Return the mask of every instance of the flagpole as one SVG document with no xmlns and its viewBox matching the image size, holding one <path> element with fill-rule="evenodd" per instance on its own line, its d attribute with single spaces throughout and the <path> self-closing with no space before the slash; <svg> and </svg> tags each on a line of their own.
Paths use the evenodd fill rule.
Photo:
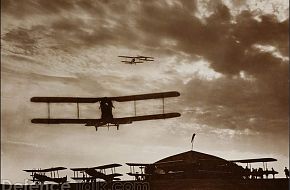
<svg viewBox="0 0 290 190">
<path fill-rule="evenodd" d="M 191 141 L 192 146 L 191 147 L 192 152 L 193 150 L 193 146 L 194 138 L 196 134 L 194 133 L 192 136 Z"/>
</svg>

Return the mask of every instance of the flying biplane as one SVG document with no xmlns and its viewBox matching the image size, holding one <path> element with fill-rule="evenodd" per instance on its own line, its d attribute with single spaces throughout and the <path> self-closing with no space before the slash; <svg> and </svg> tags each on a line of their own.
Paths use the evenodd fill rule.
<svg viewBox="0 0 290 190">
<path fill-rule="evenodd" d="M 88 168 L 71 168 L 72 171 L 74 171 L 74 177 L 71 178 L 77 181 L 81 180 L 83 182 L 93 182 L 97 180 L 95 179 L 101 179 L 107 182 L 111 182 L 114 181 L 119 180 L 121 179 L 116 177 L 122 176 L 122 174 L 116 173 L 115 168 L 118 167 L 123 166 L 119 164 L 110 164 L 106 165 Z M 109 174 L 107 174 L 107 169 L 111 169 L 111 173 Z"/>
<path fill-rule="evenodd" d="M 40 184 L 44 184 L 44 182 L 53 182 L 61 184 L 67 182 L 67 176 L 65 177 L 59 177 L 59 172 L 57 171 L 68 169 L 64 167 L 52 167 L 54 168 L 43 169 L 39 169 L 23 170 L 23 171 L 31 173 L 32 180 L 31 181 L 36 183 L 37 184 L 42 183 Z M 46 173 L 50 173 L 50 177 L 46 175 Z"/>
<path fill-rule="evenodd" d="M 32 123 L 43 124 L 85 124 L 85 126 L 95 126 L 97 131 L 98 127 L 105 126 L 109 127 L 112 126 L 116 126 L 118 130 L 120 124 L 130 124 L 135 121 L 152 120 L 179 117 L 181 113 L 165 113 L 164 106 L 164 99 L 171 97 L 176 97 L 180 96 L 180 93 L 175 91 L 169 91 L 171 92 L 156 93 L 136 95 L 129 96 L 111 97 L 88 98 L 80 97 L 32 97 L 30 102 L 43 102 L 48 104 L 48 118 L 39 118 L 30 120 Z M 50 103 L 76 103 L 77 107 L 77 119 L 59 118 L 50 118 Z M 149 99 L 162 99 L 163 105 L 163 113 L 159 114 L 149 115 L 145 115 L 137 116 L 136 105 L 136 101 L 141 100 L 147 100 Z M 134 102 L 135 116 L 132 117 L 114 118 L 112 112 L 113 105 L 113 101 L 121 102 L 132 101 Z M 101 118 L 97 119 L 81 119 L 80 114 L 79 103 L 96 103 L 98 102 L 100 103 L 101 114 Z"/>
<path fill-rule="evenodd" d="M 119 57 L 128 59 L 132 59 L 130 61 L 126 60 L 120 61 L 125 63 L 128 64 L 132 64 L 143 63 L 145 61 L 154 61 L 154 58 L 152 57 L 145 56 L 141 56 L 137 55 L 139 56 L 117 56 Z M 137 61 L 138 60 L 140 61 Z"/>
<path fill-rule="evenodd" d="M 277 173 L 278 175 L 278 172 L 273 169 L 269 170 L 268 169 L 267 163 L 277 161 L 277 159 L 271 158 L 257 158 L 255 159 L 249 159 L 235 160 L 231 160 L 231 162 L 238 163 L 242 163 L 246 164 L 245 175 L 246 178 L 249 178 L 251 175 L 251 178 L 256 178 L 258 177 L 263 178 L 263 177 L 265 174 L 267 179 L 268 177 L 268 175 L 273 175 L 273 179 Z M 256 169 L 252 169 L 251 164 L 254 163 L 260 163 L 262 162 L 263 164 L 263 168 Z"/>
</svg>

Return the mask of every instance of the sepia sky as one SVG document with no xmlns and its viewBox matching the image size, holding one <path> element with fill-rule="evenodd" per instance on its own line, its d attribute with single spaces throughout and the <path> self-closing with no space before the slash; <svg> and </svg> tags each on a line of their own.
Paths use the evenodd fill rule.
<svg viewBox="0 0 290 190">
<path fill-rule="evenodd" d="M 23 173 L 22 169 L 44 168 L 56 166 L 75 167 L 88 167 L 111 163 L 142 162 L 151 163 L 168 156 L 190 150 L 191 134 L 196 133 L 194 150 L 218 156 L 227 159 L 240 159 L 266 157 L 278 158 L 278 162 L 268 164 L 280 172 L 279 176 L 284 176 L 283 168 L 289 165 L 288 96 L 289 41 L 288 37 L 289 19 L 289 0 L 235 0 L 231 1 L 187 0 L 165 0 L 161 1 L 147 0 L 98 0 L 1 0 L 1 173 L 1 178 L 23 183 L 29 174 Z M 94 128 L 81 125 L 38 125 L 29 123 L 31 118 L 48 116 L 46 104 L 31 103 L 30 98 L 34 96 L 71 96 L 92 97 L 117 96 L 169 91 L 180 91 L 181 97 L 165 99 L 165 112 L 180 112 L 182 117 L 164 120 L 137 122 L 130 125 L 122 125 L 118 131 L 113 126 L 109 131 L 105 128 L 100 128 L 96 133 Z M 161 113 L 162 100 L 137 101 L 137 114 L 146 114 Z M 52 117 L 76 117 L 76 106 L 69 104 L 56 105 L 52 106 Z M 118 55 L 134 56 L 138 55 L 153 56 L 155 61 L 137 65 L 122 64 Z M 115 103 L 114 115 L 117 117 L 134 115 L 133 102 Z M 81 118 L 99 118 L 98 104 L 81 104 Z M 124 166 L 116 171 L 124 173 L 129 171 L 129 167 Z M 61 174 L 71 176 L 73 172 L 67 171 Z M 262 167 L 257 163 L 254 167 Z"/>
</svg>

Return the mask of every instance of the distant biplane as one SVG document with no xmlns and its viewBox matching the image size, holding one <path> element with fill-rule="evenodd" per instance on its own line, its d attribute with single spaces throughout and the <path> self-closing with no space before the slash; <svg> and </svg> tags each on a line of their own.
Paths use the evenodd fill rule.
<svg viewBox="0 0 290 190">
<path fill-rule="evenodd" d="M 273 175 L 273 179 L 277 173 L 278 175 L 278 172 L 273 169 L 269 170 L 268 169 L 267 163 L 277 161 L 277 159 L 271 158 L 256 158 L 254 159 L 249 159 L 235 160 L 231 160 L 231 162 L 238 163 L 242 163 L 247 164 L 245 171 L 245 175 L 247 179 L 248 178 L 251 176 L 251 178 L 255 178 L 258 177 L 263 178 L 263 177 L 265 174 L 267 179 L 268 177 L 268 175 Z M 263 168 L 256 169 L 252 169 L 251 164 L 253 163 L 263 163 Z"/>
<path fill-rule="evenodd" d="M 110 164 L 106 165 L 88 168 L 71 168 L 71 169 L 74 173 L 74 177 L 71 178 L 77 181 L 88 182 L 93 182 L 97 180 L 95 179 L 101 179 L 107 182 L 111 182 L 114 181 L 119 180 L 121 179 L 116 177 L 122 176 L 122 174 L 116 173 L 115 168 L 118 167 L 123 166 L 119 164 Z M 106 170 L 110 170 L 111 168 L 111 173 L 109 174 L 108 175 Z"/>
<path fill-rule="evenodd" d="M 85 126 L 95 126 L 96 130 L 102 126 L 116 126 L 118 130 L 120 124 L 130 124 L 135 121 L 152 120 L 179 117 L 181 113 L 165 113 L 164 108 L 164 98 L 175 97 L 180 96 L 180 93 L 175 91 L 169 91 L 171 92 L 156 93 L 136 95 L 129 96 L 111 97 L 88 98 L 80 97 L 32 97 L 30 102 L 43 102 L 48 104 L 48 118 L 38 118 L 30 120 L 32 123 L 43 124 L 85 124 Z M 77 103 L 77 119 L 59 118 L 50 118 L 50 103 Z M 163 105 L 163 113 L 161 114 L 147 115 L 137 116 L 136 107 L 136 101 L 141 100 L 147 100 L 150 99 L 162 99 Z M 134 101 L 135 116 L 132 117 L 114 118 L 112 112 L 113 105 L 112 101 L 123 102 L 130 101 Z M 101 118 L 97 119 L 81 119 L 80 116 L 79 103 L 97 103 L 98 101 L 100 104 L 101 114 Z"/>
<path fill-rule="evenodd" d="M 154 61 L 154 58 L 152 57 L 145 56 L 141 56 L 137 55 L 139 56 L 117 56 L 119 57 L 128 59 L 132 59 L 130 61 L 126 60 L 120 61 L 125 63 L 128 64 L 132 64 L 143 63 L 145 61 Z M 137 61 L 138 60 L 140 61 Z"/>
<path fill-rule="evenodd" d="M 59 177 L 59 170 L 64 170 L 68 168 L 62 167 L 52 167 L 54 168 L 43 169 L 39 169 L 23 170 L 23 171 L 31 173 L 30 177 L 31 176 L 32 177 L 31 181 L 36 183 L 37 184 L 42 183 L 40 184 L 44 184 L 44 182 L 53 182 L 61 184 L 67 182 L 67 176 L 65 177 Z M 46 173 L 50 173 L 50 177 L 46 175 Z"/>
<path fill-rule="evenodd" d="M 142 181 L 147 180 L 145 179 L 153 174 L 145 173 L 145 168 L 149 166 L 149 164 L 141 163 L 125 163 L 130 167 L 130 172 L 126 175 L 133 176 L 136 181 Z M 140 169 L 139 171 L 141 172 L 137 172 L 135 168 L 136 167 Z"/>
</svg>

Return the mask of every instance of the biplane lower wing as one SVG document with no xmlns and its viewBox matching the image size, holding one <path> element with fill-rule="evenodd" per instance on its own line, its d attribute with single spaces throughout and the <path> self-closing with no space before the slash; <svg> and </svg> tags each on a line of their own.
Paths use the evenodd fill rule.
<svg viewBox="0 0 290 190">
<path fill-rule="evenodd" d="M 110 174 L 106 175 L 107 177 L 112 178 L 123 176 L 122 174 L 116 173 L 112 173 L 114 174 Z"/>
<path fill-rule="evenodd" d="M 120 61 L 126 64 L 130 64 L 143 63 L 142 61 Z"/>
<path fill-rule="evenodd" d="M 76 180 L 93 180 L 97 178 L 89 177 L 71 177 L 71 179 Z"/>
<path fill-rule="evenodd" d="M 166 119 L 170 118 L 179 117 L 181 116 L 180 113 L 166 113 L 164 114 L 146 115 L 141 116 L 129 117 L 119 118 L 115 118 L 109 122 L 109 123 L 117 125 L 122 124 L 130 124 L 136 121 L 154 120 L 161 119 Z M 89 125 L 91 124 L 92 126 L 96 125 L 92 122 L 91 123 L 87 123 L 87 125 Z"/>
<path fill-rule="evenodd" d="M 129 172 L 131 173 L 127 173 L 127 175 L 136 177 L 140 177 L 151 176 L 152 174 L 138 173 L 133 173 Z"/>
<path fill-rule="evenodd" d="M 119 56 L 117 57 L 128 58 L 138 58 L 135 56 Z"/>
<path fill-rule="evenodd" d="M 86 126 L 96 126 L 96 125 L 109 123 L 118 125 L 121 124 L 129 124 L 135 121 L 153 120 L 162 119 L 172 118 L 181 116 L 180 113 L 167 113 L 163 114 L 148 115 L 131 117 L 117 118 L 113 118 L 113 119 L 109 121 L 105 121 L 101 119 L 64 119 L 66 118 L 60 119 L 38 118 L 34 119 L 31 120 L 32 123 L 41 124 L 86 124 Z"/>
</svg>

